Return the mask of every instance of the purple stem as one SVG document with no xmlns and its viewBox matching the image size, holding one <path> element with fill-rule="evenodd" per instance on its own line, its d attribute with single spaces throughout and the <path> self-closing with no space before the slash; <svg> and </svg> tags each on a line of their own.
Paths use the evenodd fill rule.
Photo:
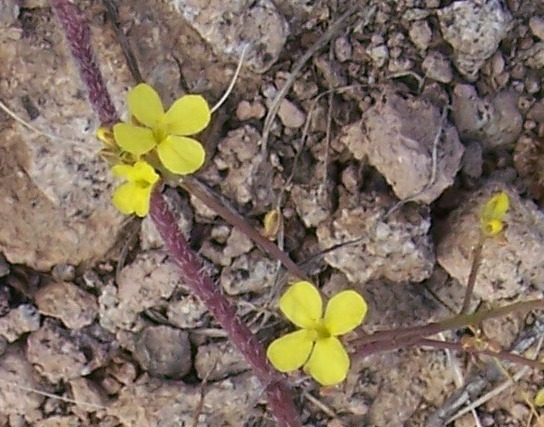
<svg viewBox="0 0 544 427">
<path fill-rule="evenodd" d="M 150 215 L 172 258 L 179 268 L 181 278 L 203 302 L 221 326 L 228 334 L 230 339 L 246 359 L 261 382 L 266 388 L 270 409 L 276 417 L 279 426 L 289 427 L 302 426 L 298 413 L 295 408 L 292 396 L 281 375 L 273 369 L 266 359 L 265 351 L 263 346 L 236 314 L 236 310 L 229 302 L 202 267 L 201 263 L 197 256 L 190 248 L 165 200 L 160 192 L 160 186 L 156 186 L 151 196 L 150 209 Z"/>
<path fill-rule="evenodd" d="M 68 0 L 49 0 L 55 14 L 62 25 L 72 54 L 78 64 L 80 75 L 88 90 L 88 98 L 93 107 L 98 114 L 102 125 L 111 125 L 119 121 L 115 108 L 111 100 L 101 73 L 95 58 L 91 45 L 91 37 L 90 28 L 87 21 L 76 6 Z"/>
</svg>

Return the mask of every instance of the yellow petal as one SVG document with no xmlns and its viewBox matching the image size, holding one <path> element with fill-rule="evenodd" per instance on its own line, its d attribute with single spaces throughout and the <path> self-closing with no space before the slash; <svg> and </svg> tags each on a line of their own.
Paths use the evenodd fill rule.
<svg viewBox="0 0 544 427">
<path fill-rule="evenodd" d="M 133 165 L 119 164 L 112 167 L 112 171 L 116 176 L 121 177 L 131 182 L 135 182 L 137 181 L 152 184 L 156 183 L 159 179 L 159 175 L 155 171 L 152 166 L 143 160 L 139 160 Z"/>
<path fill-rule="evenodd" d="M 535 396 L 534 400 L 534 404 L 538 407 L 540 407 L 544 406 L 544 388 L 541 388 L 537 393 Z"/>
<path fill-rule="evenodd" d="M 152 186 L 148 186 L 140 189 L 135 195 L 133 203 L 134 213 L 139 217 L 144 217 L 148 214 L 150 205 L 151 192 L 153 188 Z"/>
<path fill-rule="evenodd" d="M 323 339 L 319 339 L 315 344 L 310 358 L 304 367 L 304 370 L 323 386 L 329 386 L 337 384 L 345 380 L 349 369 L 350 363 L 349 357 L 342 344 L 335 336 Z"/>
<path fill-rule="evenodd" d="M 307 361 L 313 346 L 313 339 L 315 335 L 314 331 L 300 330 L 288 334 L 280 338 L 273 341 L 267 348 L 267 356 L 273 366 L 281 372 L 290 372 L 299 368 Z"/>
<path fill-rule="evenodd" d="M 301 281 L 292 285 L 283 295 L 280 299 L 279 304 L 280 309 L 289 320 L 297 326 L 308 329 L 315 328 L 317 320 L 318 322 L 322 315 L 322 299 L 317 289 L 310 283 L 306 281 Z"/>
<path fill-rule="evenodd" d="M 193 135 L 201 131 L 208 126 L 211 118 L 211 112 L 207 102 L 201 95 L 185 95 L 178 99 L 165 114 L 163 123 L 167 134 L 173 134 L 182 136 Z"/>
<path fill-rule="evenodd" d="M 114 191 L 112 200 L 114 205 L 118 210 L 124 214 L 131 214 L 134 212 L 134 208 L 133 201 L 138 191 L 138 187 L 135 183 L 131 182 L 127 182 L 120 186 Z"/>
<path fill-rule="evenodd" d="M 483 209 L 482 214 L 482 218 L 497 219 L 501 219 L 507 211 L 509 207 L 509 199 L 507 193 L 504 191 L 500 191 L 502 192 L 496 194 L 488 200 Z"/>
<path fill-rule="evenodd" d="M 174 174 L 179 174 L 183 175 L 193 173 L 199 169 L 203 165 L 205 158 L 205 151 L 201 144 L 197 141 L 191 138 L 176 136 L 169 136 L 159 144 L 157 148 L 158 155 L 164 167 Z"/>
<path fill-rule="evenodd" d="M 153 128 L 157 125 L 164 115 L 164 111 L 162 103 L 158 94 L 152 87 L 144 83 L 139 84 L 130 91 L 127 96 L 128 108 L 131 114 L 141 123 L 149 128 Z"/>
<path fill-rule="evenodd" d="M 361 324 L 367 312 L 367 305 L 363 297 L 353 290 L 349 290 L 338 293 L 330 299 L 327 305 L 324 318 L 324 324 L 331 335 L 335 336 L 344 334 L 352 330 Z"/>
<path fill-rule="evenodd" d="M 153 149 L 156 146 L 157 142 L 151 129 L 133 125 L 128 123 L 118 123 L 113 127 L 114 138 L 118 145 L 125 151 L 129 152 L 135 156 L 139 156 L 147 153 Z"/>
</svg>

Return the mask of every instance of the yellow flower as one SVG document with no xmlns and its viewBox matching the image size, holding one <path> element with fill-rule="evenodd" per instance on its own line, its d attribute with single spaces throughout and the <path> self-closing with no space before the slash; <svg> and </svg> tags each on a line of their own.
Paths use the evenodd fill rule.
<svg viewBox="0 0 544 427">
<path fill-rule="evenodd" d="M 175 101 L 165 113 L 159 94 L 149 85 L 142 83 L 133 88 L 128 94 L 127 99 L 129 111 L 139 124 L 125 123 L 116 124 L 113 128 L 113 132 L 116 143 L 125 151 L 130 153 L 137 158 L 155 149 L 160 160 L 165 168 L 175 174 L 191 174 L 200 168 L 204 162 L 205 152 L 200 142 L 187 136 L 196 134 L 208 126 L 211 116 L 211 111 L 205 99 L 199 95 L 185 95 Z"/>
<path fill-rule="evenodd" d="M 318 290 L 310 283 L 303 280 L 292 285 L 281 298 L 279 303 L 280 309 L 289 320 L 301 329 L 286 335 L 272 342 L 267 349 L 267 357 L 275 368 L 282 372 L 290 372 L 298 369 L 304 365 L 304 370 L 322 385 L 329 386 L 337 384 L 345 380 L 350 364 L 350 359 L 341 342 L 337 337 L 351 331 L 362 323 L 367 311 L 367 304 L 361 295 L 351 290 L 341 292 L 332 297 L 327 305 L 324 316 L 322 310 L 323 302 Z"/>
<path fill-rule="evenodd" d="M 509 199 L 507 194 L 504 190 L 489 199 L 482 210 L 480 217 L 480 227 L 483 234 L 490 237 L 496 236 L 503 230 L 504 226 L 503 218 L 509 207 Z"/>
<path fill-rule="evenodd" d="M 128 165 L 122 164 L 113 166 L 112 170 L 115 175 L 123 178 L 128 181 L 116 189 L 113 195 L 113 203 L 118 210 L 125 214 L 129 214 L 136 213 L 137 216 L 142 217 L 148 214 L 151 194 L 154 184 L 158 181 L 159 176 L 151 166 L 143 160 L 139 160 L 133 165 Z"/>
</svg>

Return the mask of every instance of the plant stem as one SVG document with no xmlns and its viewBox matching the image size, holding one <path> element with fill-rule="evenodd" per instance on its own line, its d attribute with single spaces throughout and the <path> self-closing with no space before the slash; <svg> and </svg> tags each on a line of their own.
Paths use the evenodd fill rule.
<svg viewBox="0 0 544 427">
<path fill-rule="evenodd" d="M 282 251 L 279 247 L 262 235 L 243 218 L 238 213 L 231 210 L 214 197 L 204 186 L 191 176 L 185 176 L 179 185 L 188 192 L 196 197 L 230 224 L 248 237 L 263 250 L 281 262 L 284 267 L 294 276 L 299 279 L 306 279 L 307 275 L 289 256 L 286 252 Z"/>
<path fill-rule="evenodd" d="M 472 254 L 472 263 L 468 278 L 466 291 L 460 314 L 465 314 L 469 311 L 471 299 L 476 281 L 477 273 L 479 269 L 481 262 L 481 258 L 483 246 L 485 240 L 485 236 L 481 233 L 480 237 L 476 245 L 473 249 Z"/>
<path fill-rule="evenodd" d="M 228 334 L 230 339 L 244 356 L 253 369 L 256 375 L 266 388 L 270 408 L 277 419 L 278 425 L 288 427 L 302 426 L 299 416 L 295 408 L 292 396 L 281 375 L 273 369 L 266 359 L 264 347 L 256 338 L 236 314 L 236 310 L 229 302 L 202 267 L 201 263 L 196 254 L 191 250 L 159 189 L 157 185 L 151 196 L 150 215 L 172 258 L 179 268 L 182 280 L 207 307 L 211 313 L 222 327 Z"/>
<path fill-rule="evenodd" d="M 102 125 L 111 125 L 119 121 L 115 108 L 111 100 L 101 73 L 95 58 L 91 45 L 91 32 L 87 21 L 76 6 L 68 0 L 49 0 L 55 14 L 63 27 L 70 50 L 78 66 L 81 79 L 82 79 L 88 89 L 88 97 L 90 102 L 97 113 Z"/>
<path fill-rule="evenodd" d="M 458 315 L 451 318 L 421 326 L 382 331 L 373 334 L 360 337 L 355 341 L 356 349 L 355 354 L 360 357 L 374 353 L 373 347 L 378 351 L 382 348 L 387 349 L 382 351 L 398 349 L 429 336 L 448 330 L 462 328 L 470 325 L 477 324 L 487 319 L 504 316 L 512 312 L 519 311 L 527 311 L 544 308 L 544 300 L 538 299 L 520 302 L 488 310 L 481 310 L 472 314 Z"/>
</svg>

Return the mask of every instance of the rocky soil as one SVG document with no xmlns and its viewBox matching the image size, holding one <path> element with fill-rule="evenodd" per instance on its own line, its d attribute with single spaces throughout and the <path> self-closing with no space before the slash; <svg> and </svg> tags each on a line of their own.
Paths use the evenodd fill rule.
<svg viewBox="0 0 544 427">
<path fill-rule="evenodd" d="M 116 1 L 81 0 L 78 4 L 91 23 L 95 52 L 118 111 L 126 117 L 125 94 L 135 83 L 122 43 L 125 38 L 143 78 L 158 90 L 166 105 L 186 92 L 203 94 L 213 106 L 227 88 L 243 50 L 247 51 L 242 70 L 228 101 L 214 114 L 211 126 L 201 137 L 207 152 L 207 163 L 197 177 L 260 231 L 266 213 L 278 208 L 282 219 L 277 241 L 311 276 L 327 296 L 349 287 L 361 292 L 369 303 L 366 332 L 437 321 L 459 311 L 470 269 L 472 249 L 479 237 L 478 212 L 491 194 L 504 189 L 512 201 L 502 238 L 485 241 L 473 307 L 490 307 L 541 296 L 544 285 L 544 99 L 544 2 L 516 0 L 389 0 L 370 2 L 339 0 L 186 0 Z M 114 181 L 99 153 L 101 146 L 94 134 L 100 123 L 92 110 L 59 26 L 46 0 L 0 0 L 0 100 L 4 105 L 0 121 L 0 426 L 20 427 L 123 426 L 274 426 L 258 381 L 201 304 L 180 281 L 150 220 L 129 219 L 116 212 L 110 202 Z M 289 377 L 305 426 L 517 426 L 543 425 L 528 403 L 544 382 L 543 373 L 529 370 L 515 384 L 453 421 L 441 415 L 465 383 L 470 384 L 472 401 L 506 381 L 493 360 L 425 348 L 409 348 L 353 361 L 347 381 L 337 388 L 322 389 L 301 374 Z M 166 193 L 185 233 L 215 279 L 265 344 L 287 330 L 287 323 L 278 315 L 277 300 L 288 280 L 278 263 L 196 198 L 175 188 Z M 482 324 L 483 333 L 506 349 L 515 348 L 528 357 L 536 357 L 531 345 L 544 331 L 540 312 L 525 317 L 514 315 Z M 444 337 L 455 342 L 467 331 L 454 331 Z M 107 9 L 117 5 L 115 20 Z M 508 366 L 511 376 L 522 367 Z"/>
</svg>

